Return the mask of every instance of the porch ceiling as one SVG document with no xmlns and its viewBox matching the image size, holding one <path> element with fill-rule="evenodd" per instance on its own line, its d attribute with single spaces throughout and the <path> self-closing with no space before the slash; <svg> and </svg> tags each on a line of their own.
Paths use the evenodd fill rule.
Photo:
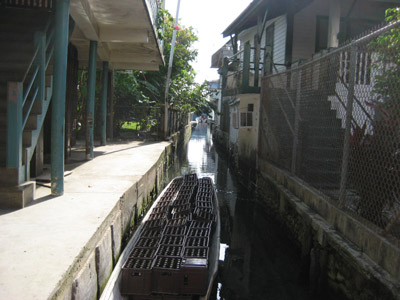
<svg viewBox="0 0 400 300">
<path fill-rule="evenodd" d="M 98 61 L 108 61 L 111 69 L 125 69 L 158 70 L 159 65 L 163 64 L 164 60 L 156 33 L 153 17 L 149 3 L 152 0 L 120 0 L 116 1 L 104 0 L 71 0 L 70 5 L 70 14 L 76 24 L 71 36 L 71 42 L 77 48 L 79 62 L 81 66 L 86 66 L 88 61 L 90 39 L 98 42 Z"/>
</svg>

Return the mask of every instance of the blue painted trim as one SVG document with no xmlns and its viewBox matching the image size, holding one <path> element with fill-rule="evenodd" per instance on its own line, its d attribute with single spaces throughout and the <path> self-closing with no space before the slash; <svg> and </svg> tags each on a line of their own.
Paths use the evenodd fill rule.
<svg viewBox="0 0 400 300">
<path fill-rule="evenodd" d="M 101 114 L 101 119 L 102 117 L 101 124 L 101 145 L 106 145 L 106 133 L 107 113 L 107 107 L 108 77 L 108 62 L 104 61 L 103 63 L 102 88 L 102 102 L 101 109 L 102 107 Z"/>
<path fill-rule="evenodd" d="M 22 164 L 22 111 L 23 91 L 23 87 L 22 82 L 8 82 L 7 87 L 7 153 L 6 166 L 10 168 L 15 168 L 19 169 Z"/>
<path fill-rule="evenodd" d="M 51 144 L 51 191 L 53 195 L 62 195 L 64 192 L 64 147 L 65 125 L 65 102 L 66 86 L 67 64 L 68 35 L 69 23 L 69 0 L 59 0 L 55 2 L 55 40 L 54 63 L 54 89 L 53 94 L 52 117 Z"/>
<path fill-rule="evenodd" d="M 89 62 L 88 85 L 88 101 L 87 105 L 86 126 L 86 158 L 90 159 L 94 158 L 94 125 L 95 93 L 96 75 L 97 55 L 97 41 L 90 41 Z"/>
</svg>

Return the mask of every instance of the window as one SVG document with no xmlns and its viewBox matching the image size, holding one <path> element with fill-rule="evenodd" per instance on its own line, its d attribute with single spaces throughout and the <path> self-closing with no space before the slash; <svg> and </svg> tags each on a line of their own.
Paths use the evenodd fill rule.
<svg viewBox="0 0 400 300">
<path fill-rule="evenodd" d="M 253 112 L 241 112 L 240 115 L 240 127 L 252 127 L 253 123 Z"/>
</svg>

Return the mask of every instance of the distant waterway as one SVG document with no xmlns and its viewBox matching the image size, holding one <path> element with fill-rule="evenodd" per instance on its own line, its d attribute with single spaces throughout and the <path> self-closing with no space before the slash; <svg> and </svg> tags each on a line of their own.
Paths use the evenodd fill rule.
<svg viewBox="0 0 400 300">
<path fill-rule="evenodd" d="M 185 153 L 181 154 L 180 163 L 175 165 L 170 171 L 168 177 L 194 173 L 201 177 L 207 176 L 212 178 L 215 184 L 220 208 L 221 220 L 221 237 L 220 268 L 216 299 L 237 300 L 235 299 L 306 300 L 316 299 L 309 294 L 307 286 L 299 282 L 304 281 L 300 274 L 300 255 L 295 247 L 287 237 L 284 231 L 270 214 L 268 209 L 262 202 L 258 200 L 255 191 L 246 187 L 241 179 L 232 172 L 223 154 L 218 154 L 214 146 L 209 126 L 204 123 L 199 123 L 193 132 Z"/>
</svg>

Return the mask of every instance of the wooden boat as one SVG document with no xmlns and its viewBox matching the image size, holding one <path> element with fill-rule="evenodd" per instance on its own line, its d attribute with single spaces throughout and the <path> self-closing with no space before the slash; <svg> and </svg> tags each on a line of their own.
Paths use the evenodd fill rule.
<svg viewBox="0 0 400 300">
<path fill-rule="evenodd" d="M 127 299 L 140 300 L 163 299 L 210 299 L 211 295 L 215 293 L 215 286 L 218 269 L 220 238 L 220 220 L 218 203 L 215 190 L 211 179 L 206 177 L 198 179 L 195 173 L 173 179 L 153 204 L 121 255 L 99 300 L 112 300 Z"/>
</svg>

